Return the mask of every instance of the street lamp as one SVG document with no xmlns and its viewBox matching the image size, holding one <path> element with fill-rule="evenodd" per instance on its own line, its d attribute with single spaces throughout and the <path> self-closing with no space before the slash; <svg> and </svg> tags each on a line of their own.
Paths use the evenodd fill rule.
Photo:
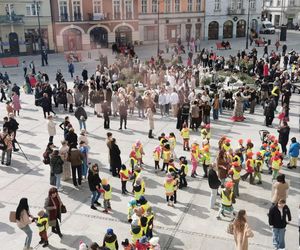
<svg viewBox="0 0 300 250">
<path fill-rule="evenodd" d="M 247 19 L 247 23 L 246 38 L 246 49 L 248 49 L 249 32 L 249 26 L 250 12 L 250 1 L 252 0 L 249 0 L 248 3 L 248 8 Z"/>
<path fill-rule="evenodd" d="M 158 31 L 158 35 L 157 50 L 157 56 L 161 55 L 160 54 L 160 0 L 157 0 L 157 21 Z"/>
<path fill-rule="evenodd" d="M 40 20 L 40 12 L 39 14 L 40 8 L 40 2 L 35 0 L 33 1 L 35 2 L 33 2 L 37 13 L 38 21 L 38 29 L 39 39 L 38 37 L 39 43 L 39 47 L 41 56 L 42 66 L 46 66 L 44 64 L 43 56 L 42 45 L 41 27 Z"/>
</svg>

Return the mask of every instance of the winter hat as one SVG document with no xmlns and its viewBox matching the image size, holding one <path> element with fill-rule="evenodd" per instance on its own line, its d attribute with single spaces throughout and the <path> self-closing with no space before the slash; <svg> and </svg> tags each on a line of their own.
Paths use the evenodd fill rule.
<svg viewBox="0 0 300 250">
<path fill-rule="evenodd" d="M 121 242 L 122 246 L 126 247 L 129 246 L 129 240 L 126 238 L 125 240 Z"/>
<path fill-rule="evenodd" d="M 247 157 L 252 157 L 254 155 L 253 152 L 251 152 L 251 151 L 247 153 Z"/>
<path fill-rule="evenodd" d="M 113 235 L 113 229 L 109 228 L 107 230 L 107 234 L 109 235 Z"/>
<path fill-rule="evenodd" d="M 226 138 L 225 141 L 225 143 L 230 143 L 232 141 L 228 138 Z"/>
<path fill-rule="evenodd" d="M 80 241 L 79 246 L 79 250 L 88 250 L 88 246 L 82 241 Z"/>
<path fill-rule="evenodd" d="M 211 125 L 210 124 L 206 124 L 205 127 L 205 128 L 210 129 L 211 127 Z"/>
<path fill-rule="evenodd" d="M 136 200 L 135 199 L 131 199 L 129 202 L 129 206 L 136 206 L 137 204 Z"/>
<path fill-rule="evenodd" d="M 261 154 L 262 153 L 258 152 L 257 151 L 256 156 L 261 156 Z"/>
<path fill-rule="evenodd" d="M 251 143 L 252 142 L 251 139 L 247 139 L 247 143 Z"/>
<path fill-rule="evenodd" d="M 243 143 L 243 139 L 239 139 L 238 141 L 240 145 L 241 144 Z"/>
<path fill-rule="evenodd" d="M 230 189 L 234 186 L 234 183 L 231 181 L 229 181 L 225 183 L 225 187 L 227 188 L 231 188 Z"/>
<path fill-rule="evenodd" d="M 239 164 L 236 160 L 236 162 L 234 162 L 233 161 L 232 166 L 237 167 L 239 166 Z"/>
</svg>

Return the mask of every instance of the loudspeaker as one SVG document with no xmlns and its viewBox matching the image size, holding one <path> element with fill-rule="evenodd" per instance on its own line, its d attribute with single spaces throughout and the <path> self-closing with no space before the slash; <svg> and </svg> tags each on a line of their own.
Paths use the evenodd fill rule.
<svg viewBox="0 0 300 250">
<path fill-rule="evenodd" d="M 287 26 L 281 26 L 280 35 L 280 41 L 286 41 L 287 31 Z"/>
</svg>

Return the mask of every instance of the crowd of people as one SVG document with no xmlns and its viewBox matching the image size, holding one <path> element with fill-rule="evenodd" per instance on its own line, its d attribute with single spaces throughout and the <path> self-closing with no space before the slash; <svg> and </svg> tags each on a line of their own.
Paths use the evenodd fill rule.
<svg viewBox="0 0 300 250">
<path fill-rule="evenodd" d="M 26 79 L 28 75 L 26 63 L 23 62 L 24 75 L 26 82 L 24 89 L 26 93 L 34 93 L 35 105 L 42 108 L 49 137 L 43 156 L 43 163 L 50 166 L 50 190 L 43 209 L 35 216 L 30 213 L 27 198 L 22 198 L 16 212 L 17 226 L 27 234 L 24 249 L 31 249 L 32 230 L 29 225 L 34 222 L 38 226 L 42 247 L 48 247 L 47 227 L 51 225 L 53 234 L 63 237 L 60 227 L 61 215 L 67 211 L 58 193 L 63 190 L 64 182 L 71 179 L 75 189 L 81 189 L 84 180 L 87 180 L 91 195 L 90 208 L 95 211 L 103 207 L 103 213 L 109 213 L 112 209 L 112 187 L 108 179 L 102 178 L 98 164 L 90 161 L 89 153 L 92 146 L 89 142 L 87 120 L 92 118 L 86 112 L 87 107 L 93 108 L 95 117 L 103 119 L 105 129 L 110 130 L 110 119 L 119 117 L 120 123 L 119 130 L 128 129 L 131 118 L 136 115 L 148 122 L 148 138 L 155 139 L 155 114 L 164 117 L 174 116 L 177 120 L 174 130 L 179 130 L 183 148 L 176 147 L 177 139 L 174 132 L 157 136 L 157 145 L 152 152 L 144 152 L 142 138 L 129 147 L 127 159 L 121 159 L 121 152 L 111 132 L 107 133 L 106 143 L 109 153 L 109 166 L 112 176 L 120 178 L 121 195 L 132 193 L 133 197 L 128 204 L 128 219 L 131 238 L 120 242 L 124 249 L 160 249 L 159 237 L 153 237 L 155 213 L 146 191 L 147 184 L 143 176 L 143 155 L 153 154 L 153 171 L 166 175 L 163 185 L 167 206 L 176 207 L 177 193 L 182 189 L 188 189 L 189 174 L 193 179 L 199 176 L 199 166 L 203 168 L 203 178 L 207 178 L 211 190 L 210 209 L 216 209 L 216 201 L 219 193 L 220 201 L 217 219 L 229 216 L 233 221 L 228 231 L 234 235 L 237 249 L 248 249 L 248 238 L 253 236 L 251 226 L 247 223 L 246 210 L 235 211 L 233 206 L 243 194 L 239 192 L 240 181 L 246 181 L 248 177 L 250 185 L 263 185 L 263 180 L 268 174 L 272 174 L 273 186 L 272 206 L 269 212 L 269 225 L 272 226 L 274 249 L 281 249 L 285 248 L 284 235 L 287 222 L 291 220 L 291 214 L 287 205 L 287 195 L 289 187 L 282 172 L 284 157 L 289 157 L 288 168 L 292 169 L 297 167 L 300 145 L 295 137 L 290 138 L 289 118 L 290 100 L 292 93 L 291 85 L 300 75 L 299 63 L 300 58 L 295 51 L 281 55 L 277 52 L 265 49 L 264 57 L 259 59 L 256 49 L 252 49 L 249 53 L 242 51 L 226 59 L 212 50 L 204 49 L 197 54 L 189 45 L 187 66 L 182 63 L 182 44 L 180 40 L 172 51 L 172 60 L 177 64 L 167 64 L 161 54 L 145 63 L 141 62 L 132 48 L 119 51 L 115 62 L 107 66 L 99 64 L 91 75 L 84 67 L 80 76 L 75 74 L 73 84 L 67 83 L 61 70 L 57 70 L 54 83 L 46 73 L 35 72 L 34 62 L 30 63 L 30 76 L 34 76 L 35 82 Z M 265 126 L 271 127 L 276 113 L 278 120 L 278 136 L 266 132 L 262 138 L 261 145 L 256 145 L 248 138 L 245 144 L 243 139 L 222 136 L 219 141 L 216 161 L 212 160 L 211 129 L 225 110 L 232 110 L 232 122 L 248 121 L 244 111 L 255 114 L 255 107 L 261 105 L 265 118 Z M 3 131 L 1 135 L 2 165 L 6 157 L 6 165 L 11 165 L 12 149 L 18 150 L 15 146 L 18 127 L 16 119 L 21 109 L 20 100 L 20 88 L 15 84 L 11 84 L 8 74 L 0 75 L 2 99 L 6 100 L 6 108 L 8 115 L 4 119 Z M 234 73 L 241 71 L 256 78 L 256 85 L 249 86 L 245 84 L 237 89 L 227 88 L 216 76 L 221 69 Z M 79 249 L 119 249 L 119 239 L 112 228 L 108 228 L 102 244 L 93 243 L 89 246 L 84 242 L 80 243 Z M 64 131 L 60 146 L 54 145 L 54 138 L 57 134 L 54 116 L 62 111 L 65 115 L 65 120 L 58 126 Z M 204 85 L 202 79 L 205 75 L 212 75 L 215 79 L 211 86 Z M 190 141 L 190 131 L 199 131 L 202 139 Z M 78 120 L 80 131 L 76 131 L 70 120 L 73 115 Z M 132 190 L 127 190 L 128 181 L 132 182 Z M 187 151 L 189 156 L 183 156 L 183 151 Z M 139 79 L 132 80 L 137 75 Z M 124 164 L 128 159 L 129 165 Z M 279 64 L 283 60 L 283 67 Z"/>
</svg>

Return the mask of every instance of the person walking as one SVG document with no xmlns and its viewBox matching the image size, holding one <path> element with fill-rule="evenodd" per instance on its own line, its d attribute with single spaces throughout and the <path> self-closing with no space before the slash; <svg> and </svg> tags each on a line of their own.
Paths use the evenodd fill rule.
<svg viewBox="0 0 300 250">
<path fill-rule="evenodd" d="M 110 158 L 110 164 L 112 172 L 112 175 L 115 177 L 117 177 L 119 173 L 119 171 L 121 167 L 121 158 L 120 156 L 121 152 L 117 144 L 116 143 L 116 139 L 114 138 L 112 138 L 110 144 L 109 150 Z"/>
<path fill-rule="evenodd" d="M 209 186 L 211 190 L 210 203 L 210 208 L 212 209 L 215 207 L 217 195 L 218 189 L 221 184 L 221 183 L 218 177 L 216 172 L 217 168 L 217 166 L 214 162 L 214 164 L 210 165 L 208 173 L 208 180 Z"/>
<path fill-rule="evenodd" d="M 49 136 L 49 143 L 53 143 L 54 136 L 56 135 L 56 124 L 53 120 L 53 116 L 51 115 L 49 115 L 48 118 L 47 124 L 47 128 Z"/>
<path fill-rule="evenodd" d="M 59 150 L 54 150 L 51 156 L 50 162 L 51 172 L 52 173 L 53 173 L 55 177 L 55 181 L 56 187 L 58 191 L 62 191 L 61 184 L 61 177 L 63 170 L 63 166 L 64 162 L 59 154 Z"/>
<path fill-rule="evenodd" d="M 265 124 L 267 127 L 271 127 L 272 125 L 273 120 L 275 115 L 275 104 L 273 100 L 274 99 L 266 99 L 264 110 L 265 120 Z"/>
<path fill-rule="evenodd" d="M 270 209 L 268 214 L 269 220 L 269 225 L 272 227 L 273 245 L 276 250 L 283 249 L 285 248 L 285 233 L 286 229 L 287 221 L 291 221 L 291 215 L 289 207 L 286 204 L 285 200 L 281 199 L 274 205 L 272 205 Z"/>
<path fill-rule="evenodd" d="M 277 130 L 279 134 L 278 141 L 280 143 L 282 151 L 282 152 L 285 156 L 287 153 L 287 146 L 289 138 L 290 128 L 285 120 L 284 122 L 283 120 L 283 125 Z"/>
<path fill-rule="evenodd" d="M 84 129 L 85 131 L 86 129 L 86 121 L 88 117 L 87 118 L 87 114 L 85 110 L 82 106 L 82 104 L 79 104 L 79 105 L 76 109 L 74 113 L 75 116 L 79 122 L 80 130 Z"/>
<path fill-rule="evenodd" d="M 248 250 L 248 238 L 252 238 L 254 235 L 252 231 L 247 222 L 246 211 L 244 210 L 240 210 L 237 215 L 233 223 L 233 233 L 235 242 L 236 250 Z"/>
<path fill-rule="evenodd" d="M 155 137 L 153 136 L 152 132 L 154 129 L 154 116 L 151 108 L 148 108 L 146 114 L 146 116 L 148 120 L 149 125 L 149 129 L 148 138 L 152 139 L 153 138 Z"/>
<path fill-rule="evenodd" d="M 276 179 L 276 182 L 273 183 L 272 188 L 272 194 L 273 192 L 272 199 L 272 203 L 275 204 L 281 199 L 286 201 L 288 193 L 289 185 L 285 180 L 285 175 L 283 174 L 279 175 L 278 175 Z"/>
<path fill-rule="evenodd" d="M 9 135 L 8 130 L 7 128 L 4 128 L 2 134 L 1 132 L 0 136 L 3 142 L 2 153 L 1 164 L 4 165 L 5 156 L 6 154 L 6 166 L 10 166 L 11 162 L 12 151 L 13 147 L 11 136 Z"/>
<path fill-rule="evenodd" d="M 16 116 L 16 113 L 19 117 L 19 113 L 21 108 L 20 102 L 19 95 L 18 95 L 14 92 L 13 92 L 12 96 L 11 100 L 12 98 L 12 103 L 14 116 Z"/>
<path fill-rule="evenodd" d="M 71 60 L 70 62 L 69 60 L 68 67 L 68 72 L 70 73 L 71 77 L 72 79 L 73 77 L 73 76 L 75 69 L 74 65 Z"/>
<path fill-rule="evenodd" d="M 291 143 L 289 150 L 289 154 L 290 160 L 287 167 L 290 169 L 298 167 L 297 166 L 297 161 L 299 154 L 300 149 L 300 145 L 297 141 L 295 137 L 291 138 L 292 145 Z"/>
<path fill-rule="evenodd" d="M 69 159 L 71 163 L 72 176 L 73 184 L 77 189 L 79 184 L 80 187 L 81 186 L 82 176 L 82 164 L 83 156 L 77 147 L 73 147 L 75 148 L 71 148 L 69 152 Z M 76 178 L 76 170 L 77 172 L 77 177 L 79 178 Z"/>
<path fill-rule="evenodd" d="M 98 191 L 100 188 L 101 180 L 99 176 L 99 171 L 98 164 L 93 164 L 89 169 L 88 176 L 88 180 L 89 188 L 92 193 L 91 204 L 91 209 L 96 210 L 97 210 L 97 207 L 94 205 L 101 206 L 101 205 L 98 201 L 101 193 Z"/>
<path fill-rule="evenodd" d="M 26 236 L 25 243 L 23 250 L 34 250 L 32 249 L 34 248 L 30 247 L 32 239 L 32 231 L 29 225 L 36 220 L 34 218 L 30 213 L 27 198 L 21 198 L 19 202 L 18 206 L 16 210 L 16 221 L 17 225 L 21 230 L 25 232 Z"/>
<path fill-rule="evenodd" d="M 59 222 L 61 222 L 61 213 L 66 211 L 61 210 L 64 206 L 62 202 L 58 193 L 58 190 L 54 187 L 53 187 L 49 189 L 48 196 L 45 200 L 44 207 L 49 217 L 49 226 L 51 226 L 52 232 L 52 233 L 57 234 L 61 239 L 63 236 L 60 229 Z"/>
<path fill-rule="evenodd" d="M 69 146 L 67 145 L 67 141 L 63 140 L 59 149 L 59 153 L 63 161 L 63 165 L 62 180 L 65 181 L 70 179 L 71 177 L 71 166 L 69 160 L 68 162 L 68 158 Z"/>
<path fill-rule="evenodd" d="M 120 126 L 119 130 L 122 130 L 122 127 L 124 121 L 124 128 L 127 129 L 127 106 L 124 100 L 123 99 L 120 103 L 119 109 L 120 119 Z"/>
</svg>

